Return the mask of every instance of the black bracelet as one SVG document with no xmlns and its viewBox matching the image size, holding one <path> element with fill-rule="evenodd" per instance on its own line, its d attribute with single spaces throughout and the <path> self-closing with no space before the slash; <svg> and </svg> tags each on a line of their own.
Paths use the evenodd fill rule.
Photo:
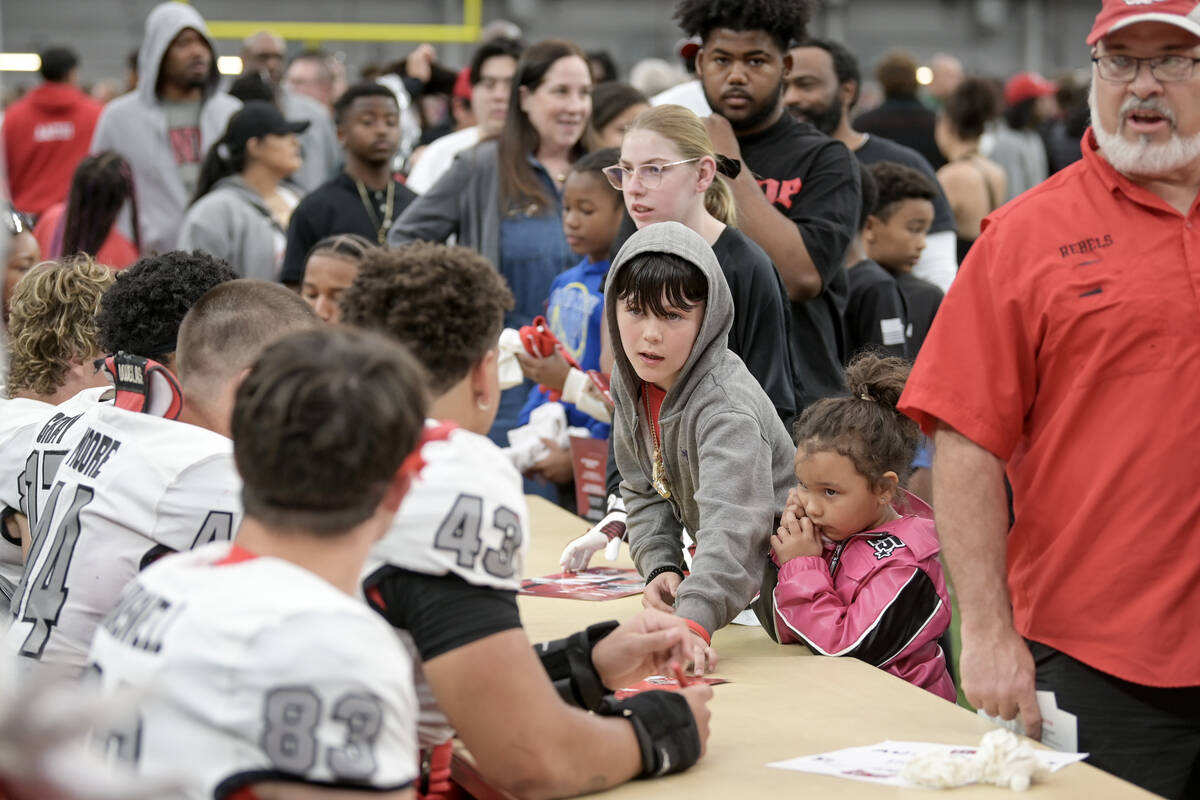
<svg viewBox="0 0 1200 800">
<path fill-rule="evenodd" d="M 685 577 L 683 571 L 679 566 L 673 565 L 666 565 L 655 568 L 645 577 L 645 583 L 648 584 L 654 580 L 657 576 L 666 572 L 672 572 L 677 574 L 681 578 Z"/>
<path fill-rule="evenodd" d="M 647 691 L 618 702 L 610 695 L 596 712 L 602 715 L 622 716 L 631 723 L 638 741 L 643 763 L 642 777 L 653 777 L 685 770 L 699 760 L 701 749 L 699 730 L 686 698 L 676 692 L 658 691 Z"/>
<path fill-rule="evenodd" d="M 610 691 L 604 685 L 591 659 L 591 653 L 597 643 L 618 627 L 616 621 L 595 624 L 566 638 L 536 645 L 536 650 L 544 668 L 563 700 L 569 704 L 589 710 L 595 710 Z"/>
</svg>

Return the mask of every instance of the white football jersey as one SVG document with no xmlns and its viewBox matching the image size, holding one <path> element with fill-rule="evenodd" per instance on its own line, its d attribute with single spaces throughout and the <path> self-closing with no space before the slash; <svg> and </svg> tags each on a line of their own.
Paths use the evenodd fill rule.
<svg viewBox="0 0 1200 800">
<path fill-rule="evenodd" d="M 83 430 L 75 447 L 61 460 L 53 487 L 44 498 L 21 581 L 12 604 L 12 624 L 4 639 L 4 650 L 21 655 L 20 666 L 26 672 L 40 663 L 72 672 L 83 668 L 96 626 L 110 612 L 124 586 L 144 566 L 168 550 L 183 551 L 212 541 L 229 540 L 241 520 L 240 481 L 234 466 L 230 439 L 199 427 L 105 405 L 93 404 L 75 424 Z"/>
<path fill-rule="evenodd" d="M 529 519 L 521 475 L 490 439 L 436 420 L 427 420 L 419 452 L 419 469 L 385 537 L 372 548 L 363 579 L 387 565 L 434 576 L 453 574 L 473 584 L 514 591 L 519 589 L 529 545 Z M 414 663 L 417 696 L 420 703 L 419 737 L 422 748 L 432 747 L 449 739 L 454 734 L 422 672 L 418 651 L 408 631 L 395 630 Z"/>
<path fill-rule="evenodd" d="M 26 493 L 23 483 L 34 437 L 49 413 L 53 413 L 54 405 L 31 399 L 0 399 L 0 511 L 8 509 L 28 515 L 22 501 Z M 10 538 L 5 527 L 0 528 L 0 611 L 7 615 L 9 603 L 22 574 L 23 564 L 19 539 Z"/>
<path fill-rule="evenodd" d="M 429 575 L 455 574 L 470 583 L 513 591 L 519 589 L 529 542 L 529 517 L 520 474 L 495 444 L 483 436 L 450 425 L 429 420 L 419 449 L 420 468 L 385 537 L 372 549 L 366 575 L 385 564 Z"/>
<path fill-rule="evenodd" d="M 53 486 L 58 466 L 84 435 L 87 426 L 79 424 L 84 412 L 99 405 L 112 406 L 113 390 L 111 386 L 85 389 L 57 406 L 50 406 L 40 423 L 27 452 L 23 454 L 23 472 L 19 477 L 22 499 L 21 511 L 28 517 L 31 531 L 36 528 L 37 519 Z"/>
<path fill-rule="evenodd" d="M 133 579 L 96 633 L 90 659 L 106 694 L 132 689 L 136 708 L 93 734 L 93 742 L 115 762 L 123 762 L 148 781 L 175 779 L 181 786 L 180 798 L 220 798 L 256 781 L 285 780 L 379 791 L 403 789 L 414 781 L 419 766 L 415 735 L 416 703 L 409 660 L 385 621 L 363 604 L 307 570 L 282 559 L 255 556 L 224 542 L 165 558 Z"/>
<path fill-rule="evenodd" d="M 67 438 L 72 425 L 87 407 L 94 406 L 111 387 L 86 389 L 58 406 L 40 401 L 22 398 L 0 399 L 0 512 L 7 508 L 25 515 L 30 521 L 30 531 L 36 526 L 37 498 L 49 492 L 59 463 L 75 439 L 59 441 L 60 437 Z M 19 540 L 9 538 L 4 529 L 0 529 L 0 613 L 9 616 L 9 602 L 21 577 L 23 566 Z"/>
</svg>

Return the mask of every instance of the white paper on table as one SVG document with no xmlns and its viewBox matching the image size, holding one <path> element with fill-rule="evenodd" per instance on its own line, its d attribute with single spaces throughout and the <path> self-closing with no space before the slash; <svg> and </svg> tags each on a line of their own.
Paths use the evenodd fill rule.
<svg viewBox="0 0 1200 800">
<path fill-rule="evenodd" d="M 901 778 L 900 774 L 906 764 L 914 757 L 934 752 L 967 756 L 974 754 L 978 748 L 974 746 L 961 746 L 922 742 L 893 741 L 889 740 L 874 745 L 850 748 L 769 763 L 768 767 L 833 776 L 897 787 L 914 788 L 914 785 Z M 1065 753 L 1037 750 L 1036 757 L 1041 767 L 1052 772 L 1086 758 L 1087 754 Z"/>
<path fill-rule="evenodd" d="M 1036 696 L 1040 714 L 1043 720 L 1041 743 L 1055 750 L 1066 753 L 1074 753 L 1078 747 L 1076 715 L 1057 708 L 1056 697 L 1052 691 L 1037 691 Z M 1025 729 L 1019 718 L 1007 720 L 986 713 L 980 708 L 978 715 L 998 726 L 1009 730 L 1019 735 L 1025 735 Z"/>
<path fill-rule="evenodd" d="M 749 609 L 743 609 L 731 622 L 731 624 L 756 627 L 761 624 L 755 612 Z"/>
</svg>

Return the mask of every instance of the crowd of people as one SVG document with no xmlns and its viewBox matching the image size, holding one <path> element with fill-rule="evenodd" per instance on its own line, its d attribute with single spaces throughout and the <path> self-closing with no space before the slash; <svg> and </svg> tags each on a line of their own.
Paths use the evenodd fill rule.
<svg viewBox="0 0 1200 800">
<path fill-rule="evenodd" d="M 1200 606 L 1199 503 L 1185 478 L 1200 407 L 1197 262 L 1191 228 L 1200 186 L 1200 4 L 1102 0 L 1090 34 L 1090 87 L 1022 71 L 1000 82 L 940 53 L 923 88 L 914 57 L 898 49 L 876 59 L 882 103 L 862 110 L 864 53 L 809 34 L 810 7 L 795 0 L 677 0 L 680 72 L 650 64 L 622 83 L 612 57 L 558 38 L 527 44 L 512 24 L 489 25 L 466 65 L 443 65 L 429 44 L 349 81 L 340 62 L 262 31 L 242 42 L 243 75 L 223 80 L 204 18 L 193 4 L 162 2 L 147 17 L 128 92 L 103 104 L 78 89 L 78 58 L 65 46 L 42 53 L 41 84 L 5 110 L 2 133 L 7 182 L 0 406 L 0 583 L 4 609 L 0 749 L 30 756 L 0 761 L 0 795 L 16 798 L 110 793 L 220 797 L 455 796 L 449 757 L 457 735 L 487 781 L 519 797 L 566 797 L 689 768 L 706 753 L 712 689 L 702 684 L 617 698 L 612 693 L 652 674 L 717 669 L 713 635 L 742 615 L 778 644 L 866 662 L 952 703 L 959 697 L 1040 737 L 1042 690 L 1078 719 L 1078 747 L 1094 765 L 1168 797 L 1200 797 L 1200 643 L 1188 612 Z M 645 585 L 641 613 L 531 647 L 515 604 L 531 536 L 529 493 L 590 516 L 560 558 L 572 572 L 624 541 Z M 79 680 L 105 702 L 82 725 L 100 758 L 79 755 L 61 725 L 30 735 L 29 704 Z M 581 500 L 572 448 L 583 438 L 609 448 L 604 494 Z M 50 768 L 61 749 L 77 765 L 68 775 Z"/>
</svg>

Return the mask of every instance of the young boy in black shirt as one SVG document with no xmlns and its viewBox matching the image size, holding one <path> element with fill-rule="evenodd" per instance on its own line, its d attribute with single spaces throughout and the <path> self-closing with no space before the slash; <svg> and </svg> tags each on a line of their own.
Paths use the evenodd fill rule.
<svg viewBox="0 0 1200 800">
<path fill-rule="evenodd" d="M 907 326 L 903 300 L 893 276 L 866 255 L 866 250 L 861 235 L 852 242 L 846 258 L 849 288 L 848 302 L 844 321 L 847 339 L 847 363 L 859 351 L 868 349 L 889 356 L 908 357 L 906 330 Z M 862 191 L 862 209 L 860 217 L 860 232 L 866 229 L 867 220 L 877 207 L 878 190 L 869 168 L 859 163 Z"/>
<path fill-rule="evenodd" d="M 872 165 L 869 169 L 876 183 L 879 195 L 876 209 L 868 218 L 862 234 L 868 256 L 893 274 L 905 303 L 908 322 L 909 356 L 915 359 L 928 332 L 944 293 L 936 286 L 912 274 L 913 267 L 925 246 L 925 238 L 933 221 L 934 211 L 932 201 L 937 192 L 928 178 L 912 168 L 885 161 Z"/>
<path fill-rule="evenodd" d="M 305 264 L 310 250 L 317 242 L 330 235 L 353 233 L 381 246 L 392 223 L 417 195 L 394 179 L 391 173 L 391 163 L 400 142 L 399 107 L 390 89 L 374 82 L 351 86 L 333 106 L 338 137 L 345 150 L 346 160 L 344 171 L 312 192 L 300 202 L 291 216 L 281 278 L 286 285 L 299 286 L 303 281 Z"/>
</svg>

